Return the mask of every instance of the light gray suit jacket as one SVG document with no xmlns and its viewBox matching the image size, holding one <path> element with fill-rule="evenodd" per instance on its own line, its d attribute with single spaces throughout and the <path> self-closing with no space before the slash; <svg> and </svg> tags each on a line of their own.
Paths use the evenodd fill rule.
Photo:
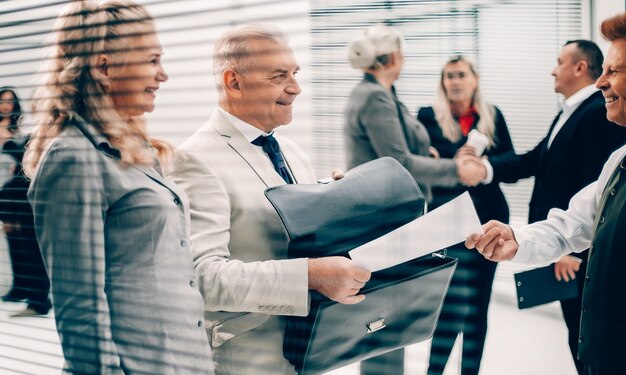
<svg viewBox="0 0 626 375">
<path fill-rule="evenodd" d="M 454 161 L 449 159 L 436 159 L 429 156 L 430 138 L 424 126 L 414 118 L 402 103 L 396 98 L 395 93 L 381 86 L 372 75 L 366 73 L 363 79 L 352 92 L 345 111 L 344 132 L 348 167 L 351 168 L 383 156 L 389 156 L 399 161 L 413 176 L 419 185 L 428 201 L 432 200 L 431 186 L 442 186 L 449 187 L 457 185 L 459 181 Z"/>
<path fill-rule="evenodd" d="M 203 324 L 203 302 L 197 287 L 188 241 L 189 227 L 188 204 L 183 192 L 159 175 L 154 168 L 122 167 L 118 158 L 119 152 L 91 126 L 82 121 L 74 121 L 52 144 L 42 160 L 28 194 L 34 213 L 37 236 L 51 284 L 53 307 L 66 363 L 65 372 L 87 374 L 213 374 L 210 349 Z"/>
<path fill-rule="evenodd" d="M 264 195 L 264 190 L 269 187 L 285 184 L 265 155 L 248 141 L 225 117 L 220 111 L 216 110 L 206 124 L 177 149 L 172 176 L 175 182 L 184 189 L 190 198 L 192 252 L 205 303 L 207 328 L 214 355 L 216 374 L 294 374 L 294 369 L 284 357 L 282 349 L 284 324 L 281 315 L 305 316 L 308 312 L 308 268 L 307 259 L 286 260 L 288 237 L 276 212 Z M 276 136 L 285 159 L 297 183 L 316 183 L 308 158 L 297 145 L 285 138 Z"/>
</svg>

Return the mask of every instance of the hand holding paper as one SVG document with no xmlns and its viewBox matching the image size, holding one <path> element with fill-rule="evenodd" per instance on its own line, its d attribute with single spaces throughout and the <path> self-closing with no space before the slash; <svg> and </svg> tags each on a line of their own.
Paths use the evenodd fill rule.
<svg viewBox="0 0 626 375">
<path fill-rule="evenodd" d="M 384 269 L 433 252 L 463 241 L 472 233 L 483 233 L 479 219 L 469 194 L 466 192 L 446 204 L 383 236 L 352 250 L 349 254 L 356 264 L 373 272 Z"/>
</svg>

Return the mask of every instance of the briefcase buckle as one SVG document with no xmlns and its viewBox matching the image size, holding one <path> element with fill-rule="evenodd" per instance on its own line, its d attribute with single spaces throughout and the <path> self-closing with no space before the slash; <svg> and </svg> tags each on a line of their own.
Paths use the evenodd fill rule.
<svg viewBox="0 0 626 375">
<path fill-rule="evenodd" d="M 386 327 L 385 321 L 383 317 L 379 319 L 374 321 L 366 324 L 367 326 L 367 334 L 372 333 L 382 329 Z"/>
</svg>

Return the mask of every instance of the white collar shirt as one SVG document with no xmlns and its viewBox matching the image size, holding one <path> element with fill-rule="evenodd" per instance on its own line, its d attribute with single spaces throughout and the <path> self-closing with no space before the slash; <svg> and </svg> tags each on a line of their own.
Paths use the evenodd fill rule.
<svg viewBox="0 0 626 375">
<path fill-rule="evenodd" d="M 573 113 L 580 105 L 583 102 L 596 92 L 598 89 L 592 84 L 581 89 L 573 95 L 566 99 L 562 101 L 561 106 L 562 112 L 556 124 L 549 137 L 547 148 L 549 148 L 558 133 Z"/>
</svg>

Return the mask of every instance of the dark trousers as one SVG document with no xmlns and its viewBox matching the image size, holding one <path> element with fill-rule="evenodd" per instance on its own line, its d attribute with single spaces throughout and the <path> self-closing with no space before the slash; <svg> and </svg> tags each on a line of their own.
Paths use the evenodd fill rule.
<svg viewBox="0 0 626 375">
<path fill-rule="evenodd" d="M 50 285 L 33 228 L 23 226 L 18 230 L 6 234 L 12 266 L 13 274 L 13 286 L 10 293 L 21 299 L 26 299 L 28 306 L 36 310 L 41 313 L 46 313 L 50 310 L 51 306 L 48 296 Z"/>
<path fill-rule="evenodd" d="M 562 310 L 564 319 L 568 329 L 568 343 L 578 374 L 583 375 L 584 371 L 584 366 L 580 360 L 578 360 L 578 339 L 579 335 L 583 288 L 586 271 L 587 261 L 587 250 L 579 255 L 583 260 L 580 268 L 576 275 L 575 281 L 578 287 L 578 297 L 572 299 L 560 301 L 561 309 Z"/>
<path fill-rule="evenodd" d="M 429 362 L 428 374 L 442 374 L 453 346 L 459 333 L 463 333 L 463 342 L 461 362 L 462 374 L 478 374 L 482 357 L 487 328 L 487 316 L 491 293 L 493 280 L 497 264 L 487 260 L 477 252 L 467 250 L 462 244 L 448 250 L 448 256 L 458 258 L 459 261 L 448 292 L 445 298 L 440 317 L 433 336 Z"/>
</svg>

